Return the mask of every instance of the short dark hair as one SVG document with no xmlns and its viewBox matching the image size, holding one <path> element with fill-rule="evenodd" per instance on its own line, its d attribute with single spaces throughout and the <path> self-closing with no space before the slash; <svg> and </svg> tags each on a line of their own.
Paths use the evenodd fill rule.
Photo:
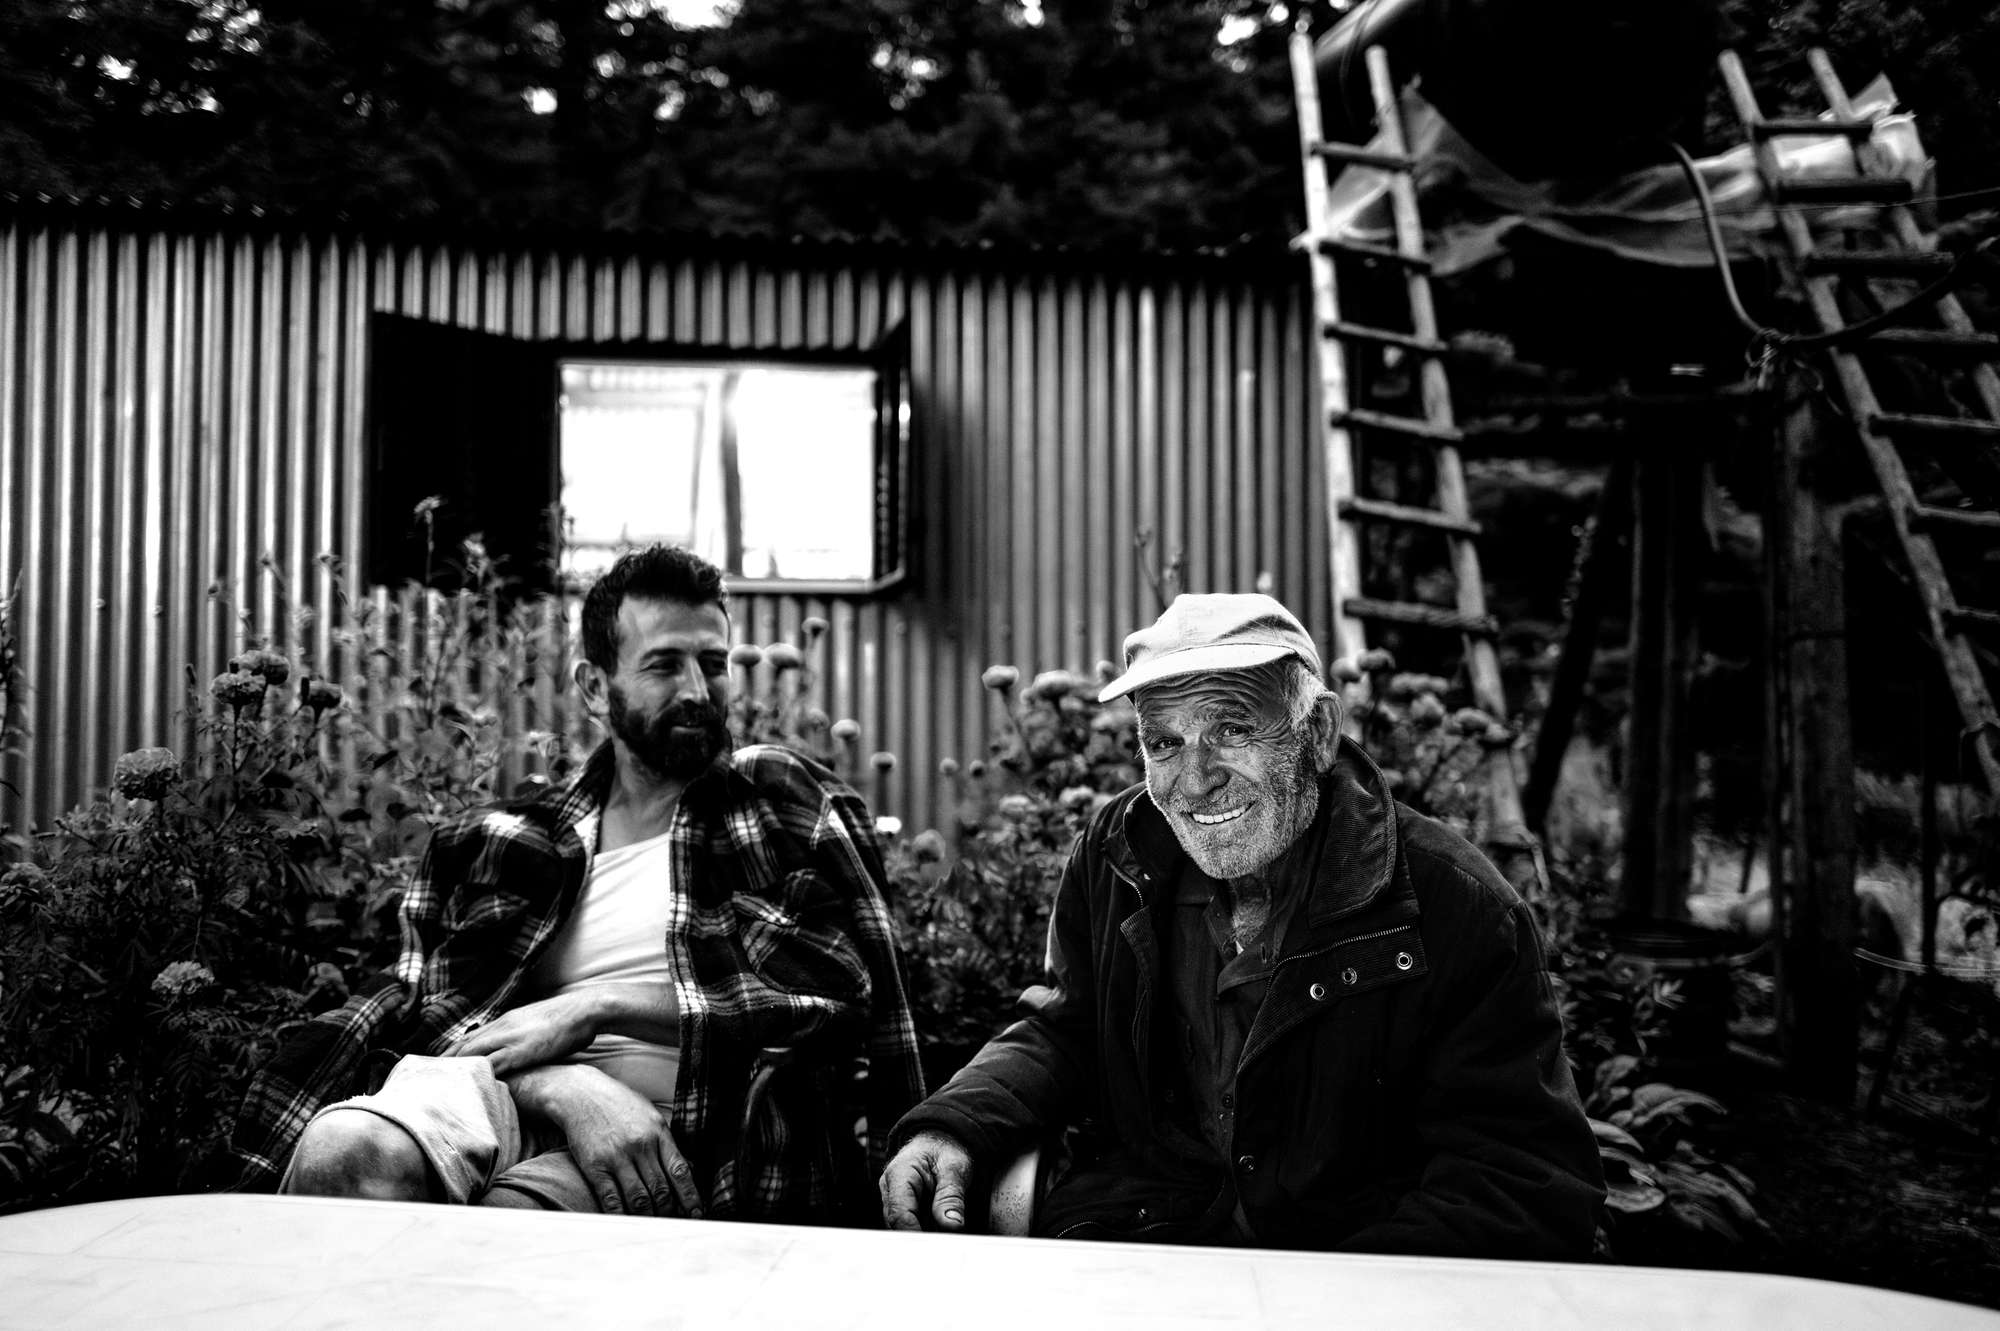
<svg viewBox="0 0 2000 1331">
<path fill-rule="evenodd" d="M 585 659 L 608 673 L 616 670 L 619 651 L 618 617 L 623 601 L 630 597 L 668 601 L 697 606 L 714 604 L 728 616 L 728 595 L 720 568 L 683 547 L 655 545 L 625 553 L 592 584 L 586 595 L 582 615 L 582 634 Z"/>
</svg>

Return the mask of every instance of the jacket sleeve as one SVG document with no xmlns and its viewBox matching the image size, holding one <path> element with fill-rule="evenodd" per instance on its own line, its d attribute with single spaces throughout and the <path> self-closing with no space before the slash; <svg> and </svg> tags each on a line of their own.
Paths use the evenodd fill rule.
<svg viewBox="0 0 2000 1331">
<path fill-rule="evenodd" d="M 824 838 L 819 851 L 836 875 L 845 877 L 853 938 L 867 972 L 868 1011 L 867 1024 L 868 1074 L 864 1098 L 871 1166 L 878 1171 L 886 1162 L 888 1129 L 924 1095 L 924 1083 L 914 1019 L 887 899 L 887 875 L 867 810 L 859 797 L 843 787 L 829 796 L 826 823 L 832 834 Z"/>
<path fill-rule="evenodd" d="M 957 1075 L 899 1122 L 891 1139 L 892 1149 L 921 1131 L 941 1131 L 960 1141 L 980 1164 L 994 1167 L 1031 1146 L 1040 1135 L 1071 1120 L 1093 1083 L 1097 1067 L 1093 930 L 1092 867 L 1097 857 L 1091 846 L 1095 825 L 1073 843 L 1052 907 L 1045 962 L 1047 983 L 1029 988 L 1019 1002 L 1020 1018 L 987 1044 Z"/>
<path fill-rule="evenodd" d="M 1386 1217 L 1349 1237 L 1342 1249 L 1442 1255 L 1581 1260 L 1589 1257 L 1604 1187 L 1599 1155 L 1562 1048 L 1561 1022 L 1535 922 L 1527 906 L 1516 897 L 1496 922 L 1475 927 L 1462 941 L 1464 968 L 1439 1005 L 1420 1064 L 1414 1100 L 1414 1131 L 1432 1154 L 1422 1174 Z"/>
</svg>

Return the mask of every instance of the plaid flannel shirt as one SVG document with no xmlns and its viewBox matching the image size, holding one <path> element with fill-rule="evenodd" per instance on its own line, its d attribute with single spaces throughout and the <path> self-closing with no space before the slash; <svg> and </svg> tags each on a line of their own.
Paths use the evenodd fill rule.
<svg viewBox="0 0 2000 1331">
<path fill-rule="evenodd" d="M 880 1223 L 875 1187 L 889 1130 L 924 1095 L 916 1039 L 885 897 L 886 878 L 871 819 L 860 797 L 821 766 L 779 747 L 755 746 L 736 751 L 688 785 L 671 820 L 671 900 L 666 944 L 679 1002 L 680 1071 L 671 1129 L 716 1217 Z M 345 1005 L 292 1031 L 252 1082 L 230 1138 L 245 1188 L 273 1187 L 306 1123 L 324 1105 L 366 1089 L 370 1068 L 388 1054 L 438 1053 L 516 999 L 527 970 L 570 915 L 589 873 L 598 821 L 614 771 L 614 752 L 606 743 L 565 790 L 511 801 L 439 826 L 401 906 L 401 952 L 393 973 L 357 990 Z"/>
</svg>

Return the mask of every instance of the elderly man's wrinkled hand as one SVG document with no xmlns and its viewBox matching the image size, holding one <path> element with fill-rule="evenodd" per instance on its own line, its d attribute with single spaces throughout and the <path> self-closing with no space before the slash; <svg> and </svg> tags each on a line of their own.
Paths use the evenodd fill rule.
<svg viewBox="0 0 2000 1331">
<path fill-rule="evenodd" d="M 893 1230 L 935 1229 L 945 1231 L 965 1230 L 967 1193 L 973 1171 L 972 1155 L 956 1139 L 942 1133 L 926 1132 L 913 1136 L 891 1160 L 880 1178 L 880 1192 L 886 1226 Z"/>
</svg>

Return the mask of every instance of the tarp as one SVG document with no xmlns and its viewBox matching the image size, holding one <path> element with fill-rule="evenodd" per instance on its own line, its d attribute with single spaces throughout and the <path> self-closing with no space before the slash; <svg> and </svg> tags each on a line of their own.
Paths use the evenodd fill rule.
<svg viewBox="0 0 2000 1331">
<path fill-rule="evenodd" d="M 1404 120 L 1414 158 L 1431 259 L 1437 276 L 1461 273 L 1500 258 L 1523 229 L 1560 242 L 1604 251 L 1631 261 L 1675 267 L 1710 267 L 1714 262 L 1697 199 L 1681 167 L 1674 162 L 1613 177 L 1524 182 L 1510 176 L 1477 151 L 1413 88 L 1403 94 Z M 1716 208 L 1731 261 L 1772 254 L 1782 244 L 1748 144 L 1696 162 Z M 1912 115 L 1895 112 L 1895 96 L 1886 78 L 1877 77 L 1854 100 L 1855 115 L 1876 122 L 1871 141 L 1882 153 L 1882 170 L 1910 179 L 1920 194 L 1929 187 L 1932 172 Z M 1330 194 L 1330 231 L 1335 237 L 1393 246 L 1387 172 L 1350 165 L 1335 179 Z M 1798 179 L 1852 176 L 1853 157 L 1843 135 L 1774 140 L 1784 175 Z M 1818 225 L 1868 221 L 1875 209 L 1819 209 Z M 1379 135 L 1370 148 L 1387 150 Z"/>
</svg>

